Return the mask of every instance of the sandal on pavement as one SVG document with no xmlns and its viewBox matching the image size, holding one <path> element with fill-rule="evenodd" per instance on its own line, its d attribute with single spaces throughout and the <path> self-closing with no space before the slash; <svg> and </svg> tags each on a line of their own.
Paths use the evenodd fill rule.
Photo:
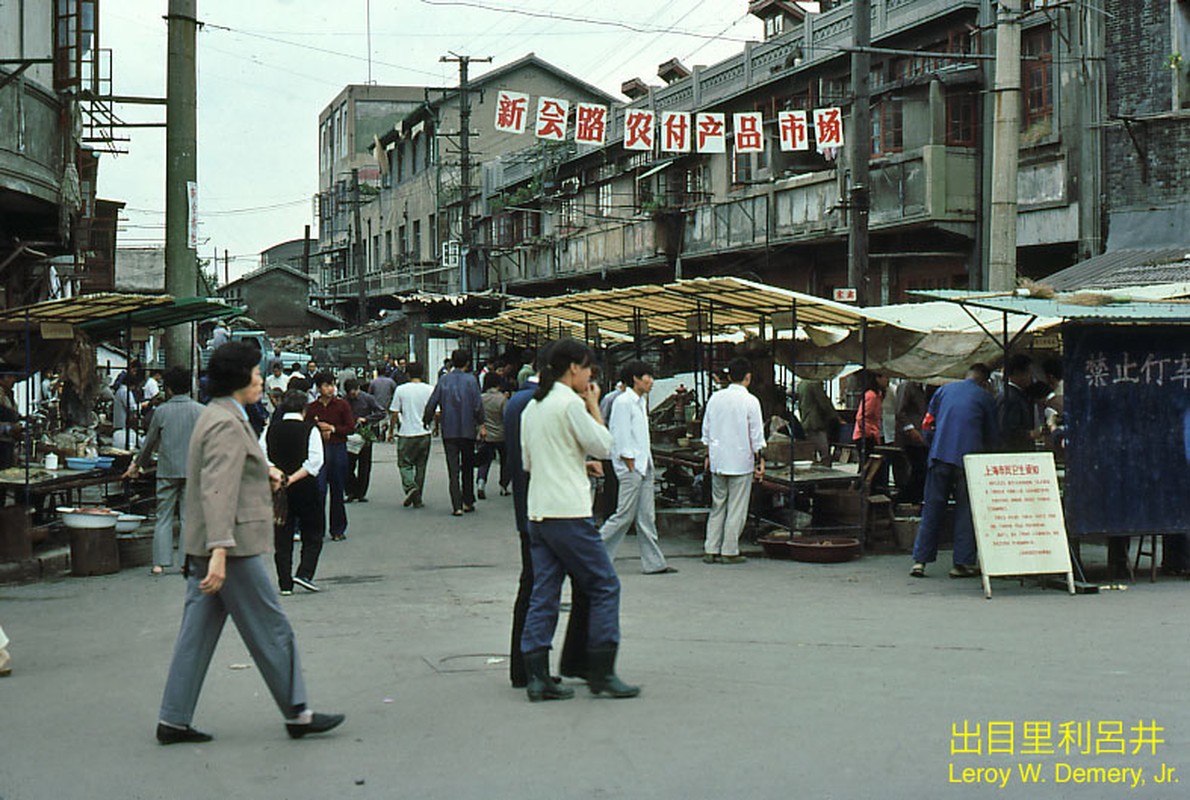
<svg viewBox="0 0 1190 800">
<path fill-rule="evenodd" d="M 924 578 L 926 574 L 925 571 L 925 564 L 921 563 L 914 563 L 909 574 L 911 577 L 920 578 Z"/>
</svg>

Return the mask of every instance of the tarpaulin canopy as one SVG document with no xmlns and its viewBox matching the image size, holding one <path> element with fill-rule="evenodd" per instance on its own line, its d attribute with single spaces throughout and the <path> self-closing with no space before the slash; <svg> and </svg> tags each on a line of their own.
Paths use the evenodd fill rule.
<svg viewBox="0 0 1190 800">
<path fill-rule="evenodd" d="M 628 340 L 635 335 L 672 336 L 706 335 L 772 324 L 774 316 L 783 315 L 787 327 L 795 317 L 799 324 L 853 326 L 864 322 L 862 311 L 842 303 L 737 278 L 725 277 L 684 280 L 664 285 L 650 285 L 590 291 L 517 302 L 514 307 L 489 320 L 469 320 L 444 326 L 451 330 L 518 341 L 547 338 L 563 331 L 582 338 L 586 332 L 597 333 L 609 340 Z"/>
<path fill-rule="evenodd" d="M 210 319 L 234 316 L 244 313 L 244 308 L 230 305 L 218 299 L 198 297 L 176 299 L 168 295 L 149 295 L 102 293 L 47 301 L 31 305 L 0 310 L 0 326 L 8 330 L 18 330 L 25 325 L 62 324 L 77 326 L 96 340 L 120 333 L 131 326 L 157 328 Z"/>
<path fill-rule="evenodd" d="M 110 316 L 81 323 L 79 327 L 96 339 L 103 339 L 120 333 L 128 327 L 163 328 L 175 325 L 236 316 L 246 313 L 246 308 L 230 305 L 219 299 L 202 297 L 170 299 L 169 304 L 160 304 L 121 314 Z"/>
<path fill-rule="evenodd" d="M 118 315 L 122 316 L 142 309 L 173 303 L 173 298 L 167 295 L 150 295 L 102 293 L 46 301 L 35 304 L 4 309 L 0 309 L 0 322 L 7 330 L 14 330 L 27 323 L 34 324 L 51 323 L 76 325 L 85 322 Z"/>
</svg>

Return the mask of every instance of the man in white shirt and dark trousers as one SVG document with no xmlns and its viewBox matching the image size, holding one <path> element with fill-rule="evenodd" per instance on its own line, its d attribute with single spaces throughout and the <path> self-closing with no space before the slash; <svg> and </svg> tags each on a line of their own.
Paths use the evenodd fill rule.
<svg viewBox="0 0 1190 800">
<path fill-rule="evenodd" d="M 677 572 L 676 568 L 668 566 L 658 543 L 655 520 L 655 471 L 652 457 L 647 405 L 647 397 L 654 381 L 651 367 L 639 360 L 625 364 L 621 374 L 625 389 L 611 406 L 609 425 L 614 441 L 611 460 L 618 483 L 618 501 L 615 513 L 606 520 L 600 530 L 600 535 L 613 561 L 626 532 L 635 522 L 643 574 L 664 574 Z"/>
<path fill-rule="evenodd" d="M 764 472 L 763 450 L 765 443 L 762 415 L 759 400 L 747 390 L 751 380 L 750 366 L 745 358 L 735 358 L 728 365 L 730 385 L 712 394 L 705 409 L 702 431 L 702 441 L 708 448 L 707 465 L 712 477 L 712 508 L 708 518 L 703 563 L 737 564 L 747 561 L 739 552 L 738 540 L 746 522 L 753 480 L 762 480 Z"/>
</svg>

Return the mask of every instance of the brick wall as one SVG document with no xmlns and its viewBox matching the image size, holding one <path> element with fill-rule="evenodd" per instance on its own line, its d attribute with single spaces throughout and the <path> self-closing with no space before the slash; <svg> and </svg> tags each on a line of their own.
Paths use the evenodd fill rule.
<svg viewBox="0 0 1190 800">
<path fill-rule="evenodd" d="M 1172 112 L 1173 74 L 1166 63 L 1171 51 L 1170 0 L 1112 0 L 1105 5 L 1113 15 L 1106 20 L 1107 52 L 1107 112 L 1110 117 L 1142 117 Z M 1190 120 L 1184 117 L 1137 121 L 1132 123 L 1135 145 L 1122 124 L 1114 125 L 1106 130 L 1106 196 L 1109 210 L 1155 206 L 1185 201 L 1190 192 Z"/>
</svg>

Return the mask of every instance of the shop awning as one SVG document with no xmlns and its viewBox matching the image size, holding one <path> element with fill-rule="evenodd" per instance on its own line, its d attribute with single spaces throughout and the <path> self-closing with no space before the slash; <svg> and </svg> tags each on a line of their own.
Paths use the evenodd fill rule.
<svg viewBox="0 0 1190 800">
<path fill-rule="evenodd" d="M 176 325 L 237 316 L 246 313 L 246 308 L 230 305 L 219 299 L 200 297 L 174 299 L 168 304 L 157 305 L 122 314 L 82 323 L 79 327 L 97 340 L 120 334 L 128 327 L 135 327 L 159 329 Z"/>
<path fill-rule="evenodd" d="M 1038 318 L 1037 328 L 1051 327 L 1063 321 L 1093 321 L 1108 324 L 1143 324 L 1162 323 L 1177 324 L 1190 323 L 1190 301 L 1174 300 L 1135 300 L 1124 290 L 1121 294 L 1082 292 L 1045 297 L 1026 296 L 1014 293 L 973 293 L 956 290 L 936 290 L 930 291 L 912 292 L 920 296 L 944 300 L 966 307 L 989 310 L 1003 314 L 1023 315 Z"/>
<path fill-rule="evenodd" d="M 146 295 L 107 293 L 59 299 L 26 306 L 0 310 L 0 329 L 19 332 L 26 324 L 37 327 L 43 324 L 74 325 L 85 331 L 93 338 L 100 339 L 120 333 L 129 327 L 158 328 L 179 324 L 238 315 L 244 313 L 244 308 L 230 305 L 218 299 L 196 297 L 176 299 L 168 295 Z"/>
<path fill-rule="evenodd" d="M 75 325 L 116 315 L 125 315 L 139 310 L 171 303 L 174 299 L 167 295 L 150 295 L 102 293 L 53 300 L 25 306 L 4 309 L 0 309 L 0 324 L 9 330 L 18 330 L 27 322 L 36 325 L 51 323 Z"/>
</svg>

